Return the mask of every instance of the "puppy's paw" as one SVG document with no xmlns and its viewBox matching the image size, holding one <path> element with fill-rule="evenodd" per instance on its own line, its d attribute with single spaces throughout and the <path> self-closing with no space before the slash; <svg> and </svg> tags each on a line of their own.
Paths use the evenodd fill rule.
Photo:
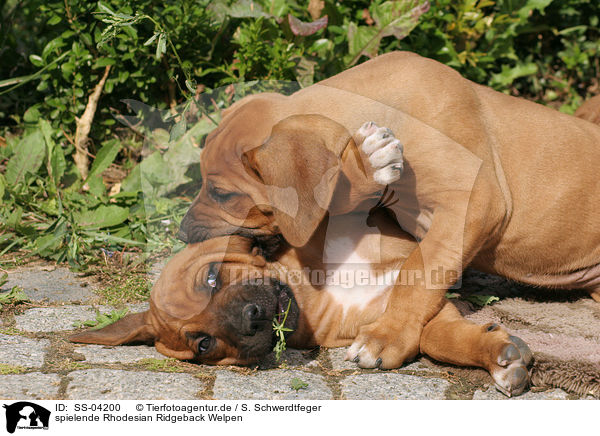
<svg viewBox="0 0 600 436">
<path fill-rule="evenodd" d="M 528 367 L 533 361 L 533 355 L 526 343 L 521 339 L 515 336 L 509 336 L 509 343 L 504 344 L 499 350 L 490 372 L 494 380 L 497 389 L 509 397 L 519 395 L 525 391 L 530 383 L 530 379 Z"/>
<path fill-rule="evenodd" d="M 403 146 L 390 129 L 385 127 L 379 127 L 373 122 L 366 122 L 357 132 L 357 140 L 362 143 L 360 146 L 362 151 L 368 156 L 369 162 L 374 169 L 373 177 L 376 182 L 383 185 L 387 185 L 396 182 L 401 177 L 404 165 L 403 152 Z"/>
<path fill-rule="evenodd" d="M 362 368 L 372 368 L 391 369 L 400 367 L 404 362 L 414 359 L 418 353 L 418 347 L 421 329 L 415 328 L 415 324 L 412 325 L 413 328 L 392 328 L 386 323 L 381 321 L 361 328 L 358 335 L 346 354 L 345 360 L 352 361 Z"/>
</svg>

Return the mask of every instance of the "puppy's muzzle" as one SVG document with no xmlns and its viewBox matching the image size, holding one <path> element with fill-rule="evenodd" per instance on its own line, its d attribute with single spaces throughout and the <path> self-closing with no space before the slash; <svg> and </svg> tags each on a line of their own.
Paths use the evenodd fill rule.
<svg viewBox="0 0 600 436">
<path fill-rule="evenodd" d="M 262 306 L 252 303 L 251 303 L 244 306 L 242 310 L 242 334 L 247 336 L 251 336 L 255 335 L 258 331 L 264 328 L 269 321 L 266 317 L 264 308 Z"/>
</svg>

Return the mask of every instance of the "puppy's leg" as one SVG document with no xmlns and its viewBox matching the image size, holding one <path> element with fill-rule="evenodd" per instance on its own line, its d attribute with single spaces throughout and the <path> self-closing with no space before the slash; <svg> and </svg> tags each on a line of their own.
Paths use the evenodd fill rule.
<svg viewBox="0 0 600 436">
<path fill-rule="evenodd" d="M 342 167 L 341 176 L 335 189 L 335 194 L 328 209 L 331 215 L 340 215 L 361 210 L 368 211 L 375 205 L 368 200 L 379 201 L 384 186 L 394 183 L 400 179 L 404 167 L 403 146 L 390 129 L 379 127 L 373 122 L 368 122 L 363 125 L 353 136 L 342 156 Z"/>
<path fill-rule="evenodd" d="M 356 143 L 367 156 L 370 164 L 375 170 L 373 174 L 373 179 L 378 183 L 382 185 L 387 185 L 395 182 L 399 180 L 402 174 L 404 164 L 403 157 L 403 145 L 394 135 L 390 129 L 385 127 L 379 127 L 373 122 L 366 122 L 358 131 L 355 136 Z"/>
<path fill-rule="evenodd" d="M 440 312 L 424 327 L 420 344 L 420 351 L 436 360 L 462 366 L 476 366 L 484 368 L 489 371 L 493 378 L 497 388 L 507 396 L 513 396 L 521 394 L 529 385 L 529 373 L 527 368 L 533 360 L 532 354 L 529 348 L 520 338 L 510 335 L 496 324 L 478 325 L 472 323 L 463 318 L 453 304 L 448 302 Z"/>
</svg>

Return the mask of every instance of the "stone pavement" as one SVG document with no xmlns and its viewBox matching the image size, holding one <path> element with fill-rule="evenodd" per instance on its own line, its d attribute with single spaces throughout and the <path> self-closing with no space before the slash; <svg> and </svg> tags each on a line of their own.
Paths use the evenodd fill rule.
<svg viewBox="0 0 600 436">
<path fill-rule="evenodd" d="M 166 358 L 147 346 L 130 346 L 112 347 L 72 344 L 67 339 L 77 321 L 95 319 L 96 309 L 106 314 L 112 308 L 94 305 L 100 302 L 89 279 L 79 277 L 65 268 L 48 266 L 35 266 L 9 271 L 9 283 L 3 286 L 4 291 L 15 285 L 21 286 L 33 302 L 22 310 L 0 312 L 0 398 L 5 399 L 221 399 L 475 399 L 508 399 L 494 389 L 488 374 L 484 370 L 459 368 L 437 364 L 425 358 L 394 371 L 362 370 L 343 360 L 345 349 L 287 350 L 278 366 L 268 359 L 261 365 L 267 369 L 254 369 L 197 365 Z M 539 392 L 529 392 L 516 399 L 574 399 L 578 397 L 558 389 Z M 129 305 L 132 312 L 145 310 L 146 304 Z"/>
</svg>

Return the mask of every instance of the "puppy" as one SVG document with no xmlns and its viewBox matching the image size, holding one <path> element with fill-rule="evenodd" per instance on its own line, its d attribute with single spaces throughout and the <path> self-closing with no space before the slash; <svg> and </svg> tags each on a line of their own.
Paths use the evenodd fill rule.
<svg viewBox="0 0 600 436">
<path fill-rule="evenodd" d="M 320 228 L 308 244 L 300 249 L 282 245 L 274 261 L 266 261 L 249 239 L 238 236 L 221 237 L 189 245 L 169 261 L 152 290 L 150 308 L 147 312 L 129 315 L 117 322 L 100 330 L 84 332 L 70 338 L 75 342 L 114 345 L 137 342 L 154 343 L 158 351 L 168 356 L 210 364 L 253 364 L 272 351 L 276 338 L 273 329 L 273 320 L 285 324 L 287 345 L 296 348 L 348 346 L 352 343 L 362 327 L 378 320 L 386 309 L 392 288 L 397 281 L 418 282 L 419 277 L 400 277 L 401 264 L 415 248 L 416 242 L 396 225 L 384 208 L 377 208 L 367 215 L 352 214 L 339 217 L 331 226 Z M 465 320 L 447 300 L 441 310 L 426 325 L 420 339 L 420 352 L 441 361 L 461 365 L 483 367 L 490 372 L 498 388 L 507 395 L 518 395 L 528 386 L 528 367 L 533 357 L 525 343 L 494 324 L 479 326 Z M 346 359 L 355 358 L 350 352 Z"/>
<path fill-rule="evenodd" d="M 418 353 L 422 330 L 444 306 L 445 290 L 454 285 L 467 265 L 524 283 L 555 288 L 583 288 L 600 301 L 600 192 L 597 173 L 600 166 L 600 126 L 521 99 L 508 96 L 466 80 L 449 67 L 410 53 L 389 53 L 286 97 L 278 94 L 262 94 L 242 100 L 225 113 L 219 128 L 208 137 L 201 164 L 204 184 L 181 225 L 183 238 L 190 243 L 225 234 L 239 234 L 270 241 L 280 235 L 294 247 L 303 247 L 326 218 L 369 209 L 381 194 L 383 180 L 395 193 L 393 209 L 399 225 L 420 242 L 402 265 L 405 271 L 416 271 L 427 280 L 412 284 L 399 283 L 391 291 L 385 311 L 376 321 L 361 328 L 350 350 L 361 367 L 395 368 Z M 377 178 L 371 170 L 364 149 L 349 132 L 356 132 L 367 119 L 392 130 L 402 145 L 402 175 L 394 182 Z M 432 283 L 437 270 L 447 272 L 444 283 Z"/>
</svg>

